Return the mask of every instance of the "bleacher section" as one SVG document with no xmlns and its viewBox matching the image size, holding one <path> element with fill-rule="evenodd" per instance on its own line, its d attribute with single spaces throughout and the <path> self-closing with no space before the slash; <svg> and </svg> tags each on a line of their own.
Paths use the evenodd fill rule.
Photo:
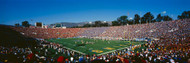
<svg viewBox="0 0 190 63">
<path fill-rule="evenodd" d="M 164 37 L 173 38 L 180 38 L 178 37 L 182 35 L 184 36 L 188 36 L 189 38 L 190 33 L 189 31 L 190 25 L 187 24 L 190 24 L 190 19 L 185 19 L 183 20 L 177 20 L 173 21 L 159 22 L 143 24 L 131 25 L 118 26 L 106 27 L 101 27 L 83 28 L 70 28 L 64 29 L 58 28 L 54 29 L 50 28 L 32 28 L 16 27 L 12 27 L 12 29 L 13 29 L 20 32 L 22 34 L 26 36 L 32 37 L 35 38 L 41 38 L 45 39 L 54 38 L 59 38 L 76 37 L 80 36 L 93 37 L 107 37 L 124 38 L 128 39 L 139 38 L 151 37 L 156 38 Z"/>
</svg>

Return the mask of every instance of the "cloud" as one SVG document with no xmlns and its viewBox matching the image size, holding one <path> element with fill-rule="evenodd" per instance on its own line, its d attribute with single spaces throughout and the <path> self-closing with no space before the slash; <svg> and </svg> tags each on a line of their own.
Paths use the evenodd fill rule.
<svg viewBox="0 0 190 63">
<path fill-rule="evenodd" d="M 161 12 L 164 14 L 167 12 L 165 11 Z"/>
</svg>

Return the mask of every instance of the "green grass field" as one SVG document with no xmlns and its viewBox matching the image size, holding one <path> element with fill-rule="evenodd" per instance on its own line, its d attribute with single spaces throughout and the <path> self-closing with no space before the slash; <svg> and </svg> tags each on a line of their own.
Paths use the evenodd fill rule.
<svg viewBox="0 0 190 63">
<path fill-rule="evenodd" d="M 96 39 L 80 38 L 63 38 L 61 39 L 46 39 L 47 41 L 55 43 L 58 43 L 69 49 L 78 51 L 85 54 L 90 54 L 90 55 L 94 54 L 98 55 L 99 53 L 99 55 L 105 53 L 111 52 L 116 50 L 121 49 L 128 47 L 130 47 L 130 43 L 132 43 L 132 45 L 142 44 L 145 43 L 145 42 L 129 41 L 111 40 L 104 40 Z"/>
</svg>

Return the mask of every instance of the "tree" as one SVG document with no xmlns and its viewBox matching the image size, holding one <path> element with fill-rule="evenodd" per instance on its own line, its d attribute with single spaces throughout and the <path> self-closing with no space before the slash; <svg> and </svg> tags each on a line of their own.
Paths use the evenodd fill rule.
<svg viewBox="0 0 190 63">
<path fill-rule="evenodd" d="M 95 25 L 96 27 L 100 27 L 102 23 L 100 22 L 102 21 L 95 21 Z"/>
<path fill-rule="evenodd" d="M 101 26 L 108 26 L 108 23 L 102 23 Z"/>
<path fill-rule="evenodd" d="M 130 25 L 134 24 L 135 21 L 133 20 L 129 20 L 128 23 Z"/>
<path fill-rule="evenodd" d="M 21 25 L 18 23 L 16 23 L 15 26 L 18 27 Z"/>
<path fill-rule="evenodd" d="M 179 19 L 183 19 L 182 16 L 178 15 L 177 19 L 178 18 Z"/>
<path fill-rule="evenodd" d="M 154 20 L 153 18 L 152 23 L 157 22 L 155 18 Z"/>
<path fill-rule="evenodd" d="M 163 21 L 171 21 L 173 19 L 167 15 L 168 16 L 163 16 Z"/>
<path fill-rule="evenodd" d="M 119 26 L 119 25 L 118 21 L 112 21 L 112 26 Z"/>
<path fill-rule="evenodd" d="M 178 15 L 178 19 L 181 19 L 190 18 L 190 11 L 185 11 L 180 15 Z"/>
<path fill-rule="evenodd" d="M 83 27 L 90 27 L 92 25 L 90 24 L 87 24 L 83 25 Z"/>
<path fill-rule="evenodd" d="M 146 21 L 145 17 L 142 17 L 141 19 L 141 23 L 146 23 Z"/>
<path fill-rule="evenodd" d="M 162 17 L 161 14 L 158 14 L 156 20 L 157 22 L 161 22 L 162 21 Z"/>
<path fill-rule="evenodd" d="M 148 12 L 143 16 L 144 18 L 142 19 L 145 19 L 146 23 L 151 23 L 152 19 L 154 19 L 154 16 L 149 12 Z"/>
<path fill-rule="evenodd" d="M 62 24 L 58 23 L 57 24 L 56 22 L 55 27 L 62 27 Z"/>
<path fill-rule="evenodd" d="M 127 18 L 129 17 L 125 16 L 120 16 L 117 20 L 120 25 L 123 25 L 127 24 L 128 19 Z"/>
<path fill-rule="evenodd" d="M 139 24 L 140 16 L 137 14 L 136 13 L 134 18 L 135 24 Z"/>
<path fill-rule="evenodd" d="M 22 24 L 22 26 L 27 27 L 31 26 L 30 25 L 28 21 L 23 21 Z"/>
</svg>

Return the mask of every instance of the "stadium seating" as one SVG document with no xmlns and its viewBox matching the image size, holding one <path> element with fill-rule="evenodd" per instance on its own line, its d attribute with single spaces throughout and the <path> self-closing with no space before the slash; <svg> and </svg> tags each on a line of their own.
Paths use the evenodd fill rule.
<svg viewBox="0 0 190 63">
<path fill-rule="evenodd" d="M 41 38 L 45 39 L 54 38 L 59 38 L 76 37 L 80 36 L 95 37 L 120 37 L 128 39 L 139 38 L 143 38 L 147 37 L 158 38 L 165 36 L 166 37 L 174 38 L 175 37 L 176 39 L 178 34 L 182 34 L 182 30 L 183 31 L 183 35 L 188 35 L 186 34 L 190 31 L 189 30 L 190 25 L 187 25 L 190 23 L 188 18 L 183 20 L 177 20 L 173 21 L 159 22 L 143 24 L 131 25 L 118 26 L 108 27 L 101 27 L 83 28 L 69 28 L 65 29 L 59 28 L 54 29 L 50 28 L 34 28 L 16 27 L 11 27 L 15 30 L 18 31 L 27 36 L 35 38 Z"/>
</svg>

